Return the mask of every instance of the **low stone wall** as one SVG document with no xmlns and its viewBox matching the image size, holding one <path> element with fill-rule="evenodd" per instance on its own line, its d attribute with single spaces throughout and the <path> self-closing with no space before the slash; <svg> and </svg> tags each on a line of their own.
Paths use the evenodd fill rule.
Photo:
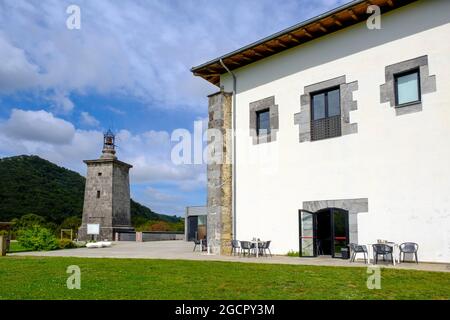
<svg viewBox="0 0 450 320">
<path fill-rule="evenodd" d="M 126 233 L 117 233 L 116 241 L 136 241 L 136 232 L 128 232 Z"/>
<path fill-rule="evenodd" d="M 183 232 L 127 232 L 125 233 L 117 233 L 116 237 L 116 241 L 134 241 L 138 242 L 157 241 L 181 240 L 184 240 L 185 237 Z"/>
<path fill-rule="evenodd" d="M 142 240 L 143 242 L 150 241 L 159 241 L 178 240 L 184 240 L 184 233 L 182 232 L 142 232 Z"/>
</svg>

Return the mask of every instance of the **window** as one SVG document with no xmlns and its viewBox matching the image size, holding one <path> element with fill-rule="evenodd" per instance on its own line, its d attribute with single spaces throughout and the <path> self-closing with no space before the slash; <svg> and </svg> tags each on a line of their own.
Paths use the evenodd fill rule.
<svg viewBox="0 0 450 320">
<path fill-rule="evenodd" d="M 98 189 L 97 194 L 97 198 L 100 198 L 101 193 Z"/>
<path fill-rule="evenodd" d="M 341 121 L 340 90 L 338 87 L 317 93 L 311 95 L 312 104 L 311 113 L 311 139 L 312 141 L 341 136 Z"/>
<path fill-rule="evenodd" d="M 271 131 L 270 124 L 270 110 L 268 109 L 264 109 L 266 110 L 259 111 L 256 113 L 257 121 L 257 135 L 259 136 L 270 135 Z"/>
<path fill-rule="evenodd" d="M 98 172 L 98 176 L 102 176 L 102 173 L 100 172 Z"/>
<path fill-rule="evenodd" d="M 396 107 L 400 107 L 409 105 L 419 103 L 421 102 L 420 81 L 420 73 L 418 69 L 417 70 L 409 71 L 408 72 L 395 75 L 395 91 Z"/>
</svg>

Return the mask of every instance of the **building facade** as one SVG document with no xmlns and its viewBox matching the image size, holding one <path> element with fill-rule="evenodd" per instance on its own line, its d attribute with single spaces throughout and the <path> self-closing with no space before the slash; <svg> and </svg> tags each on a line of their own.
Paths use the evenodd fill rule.
<svg viewBox="0 0 450 320">
<path fill-rule="evenodd" d="M 190 206 L 186 207 L 185 216 L 185 241 L 191 241 L 200 240 L 206 238 L 207 232 L 207 206 Z"/>
<path fill-rule="evenodd" d="M 233 156 L 231 179 L 227 179 L 226 165 L 209 164 L 208 169 L 208 239 L 219 243 L 215 252 L 226 253 L 230 238 L 247 240 L 255 237 L 272 241 L 273 253 L 284 254 L 293 249 L 304 256 L 328 254 L 338 257 L 340 247 L 349 243 L 370 244 L 380 239 L 399 243 L 414 242 L 419 244 L 419 259 L 423 261 L 450 262 L 450 69 L 450 0 L 390 1 L 362 1 L 358 0 L 193 69 L 193 73 L 223 88 L 209 99 L 210 128 L 235 128 L 232 151 L 223 148 Z M 367 23 L 367 7 L 374 4 L 381 8 L 381 29 L 370 29 Z M 221 110 L 232 110 L 229 118 L 216 108 L 218 102 Z M 210 221 L 222 221 L 210 228 Z M 230 188 L 232 197 L 227 199 Z"/>
</svg>

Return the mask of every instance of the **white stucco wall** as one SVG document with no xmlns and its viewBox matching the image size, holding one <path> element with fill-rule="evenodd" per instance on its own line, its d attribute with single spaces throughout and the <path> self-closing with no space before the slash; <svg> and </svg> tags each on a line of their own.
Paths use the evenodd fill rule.
<svg viewBox="0 0 450 320">
<path fill-rule="evenodd" d="M 382 30 L 368 30 L 364 23 L 335 33 L 237 70 L 237 113 L 236 214 L 237 236 L 239 240 L 257 237 L 272 241 L 273 252 L 283 254 L 291 250 L 299 251 L 298 211 L 304 201 L 368 198 L 370 212 L 358 214 L 358 243 L 375 243 L 378 238 L 399 242 L 411 241 L 420 244 L 419 259 L 423 261 L 450 262 L 450 1 L 437 1 L 421 1 L 382 16 Z M 358 133 L 321 141 L 299 143 L 299 126 L 294 124 L 294 114 L 300 112 L 300 98 L 306 86 L 337 77 L 346 75 L 348 82 L 359 81 L 359 89 L 353 94 L 359 109 L 350 113 L 350 121 L 358 123 Z M 418 57 L 428 54 L 430 75 L 436 75 L 437 92 L 423 95 L 423 111 L 398 117 L 388 103 L 380 104 L 380 87 L 385 81 L 385 66 Z M 276 141 L 268 144 L 253 145 L 249 131 L 249 103 L 273 95 L 279 108 L 279 130 Z M 278 159 L 276 165 L 265 164 L 251 159 L 266 159 L 268 154 Z M 225 74 L 221 80 L 227 92 L 232 90 L 230 78 Z"/>
</svg>

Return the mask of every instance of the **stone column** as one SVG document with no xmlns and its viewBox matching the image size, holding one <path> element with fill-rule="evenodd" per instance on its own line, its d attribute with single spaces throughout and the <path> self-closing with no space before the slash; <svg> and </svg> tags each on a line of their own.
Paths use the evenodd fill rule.
<svg viewBox="0 0 450 320">
<path fill-rule="evenodd" d="M 231 254 L 231 241 L 233 237 L 232 204 L 232 166 L 231 162 L 232 156 L 232 94 L 221 91 L 209 96 L 209 106 L 208 141 L 214 141 L 214 149 L 210 152 L 207 167 L 207 178 L 208 182 L 207 195 L 207 235 L 208 245 L 213 254 Z"/>
</svg>

